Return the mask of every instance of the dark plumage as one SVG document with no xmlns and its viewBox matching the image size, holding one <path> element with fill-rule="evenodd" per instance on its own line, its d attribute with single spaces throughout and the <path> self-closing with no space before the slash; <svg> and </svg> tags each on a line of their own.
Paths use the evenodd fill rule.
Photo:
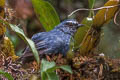
<svg viewBox="0 0 120 80">
<path fill-rule="evenodd" d="M 72 19 L 69 19 L 64 21 L 58 25 L 52 30 L 48 32 L 41 32 L 34 35 L 33 35 L 32 39 L 34 42 L 38 51 L 40 56 L 44 54 L 55 54 L 60 53 L 64 55 L 64 57 L 69 49 L 69 45 L 71 37 L 74 36 L 75 33 L 80 26 L 82 26 L 82 24 L 79 24 L 76 20 Z M 29 47 L 27 47 L 24 52 L 21 58 L 23 62 L 25 60 L 26 60 L 30 58 L 33 58 L 33 55 Z"/>
</svg>

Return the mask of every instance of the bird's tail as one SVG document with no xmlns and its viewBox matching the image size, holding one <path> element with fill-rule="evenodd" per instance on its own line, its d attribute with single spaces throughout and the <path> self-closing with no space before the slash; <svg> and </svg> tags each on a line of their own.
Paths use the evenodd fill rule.
<svg viewBox="0 0 120 80">
<path fill-rule="evenodd" d="M 17 62 L 22 63 L 27 63 L 33 61 L 34 59 L 33 55 L 28 56 L 22 55 L 17 61 Z"/>
</svg>

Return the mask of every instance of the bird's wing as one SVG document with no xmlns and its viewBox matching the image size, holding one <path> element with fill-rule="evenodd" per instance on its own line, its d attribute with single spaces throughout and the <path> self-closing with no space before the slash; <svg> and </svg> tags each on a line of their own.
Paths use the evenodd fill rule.
<svg viewBox="0 0 120 80">
<path fill-rule="evenodd" d="M 40 33 L 38 33 L 32 36 L 31 40 L 32 39 L 32 40 L 35 44 L 40 43 L 40 42 L 43 43 L 42 41 L 44 41 L 45 38 L 45 35 L 47 37 L 47 35 L 46 32 L 40 32 Z M 24 49 L 23 54 L 22 56 L 30 56 L 32 52 L 28 45 L 28 46 Z M 42 45 L 43 45 L 43 44 Z"/>
<path fill-rule="evenodd" d="M 27 46 L 24 51 L 22 56 L 24 57 L 33 56 L 32 52 L 29 46 Z M 44 50 L 46 48 L 45 45 L 44 41 L 39 41 L 41 42 L 36 43 L 41 45 L 36 45 L 37 50 L 39 51 L 40 50 Z"/>
<path fill-rule="evenodd" d="M 51 34 L 53 35 L 50 34 L 49 36 L 44 39 L 44 41 L 41 41 L 36 44 L 36 47 L 38 51 L 44 50 L 44 53 L 58 53 L 63 44 L 64 41 L 62 40 L 63 39 L 58 36 L 59 35 L 55 35 Z"/>
<path fill-rule="evenodd" d="M 49 34 L 48 33 L 45 37 L 45 33 L 44 35 L 40 34 L 41 35 L 36 36 L 35 34 L 33 38 L 32 36 L 32 39 L 35 43 L 35 45 L 38 51 L 39 51 L 39 55 L 45 54 L 49 54 L 50 52 L 50 54 L 54 53 L 58 53 L 62 47 L 64 41 L 58 36 L 57 35 Z M 22 56 L 24 57 L 24 58 L 33 56 L 33 55 L 29 47 L 27 47 Z M 39 36 L 39 38 L 37 37 Z"/>
<path fill-rule="evenodd" d="M 41 32 L 39 33 L 38 33 L 34 35 L 33 35 L 31 39 L 32 39 L 32 42 L 33 40 L 35 44 L 39 42 L 44 40 L 48 35 L 47 32 Z"/>
<path fill-rule="evenodd" d="M 40 32 L 40 33 L 38 33 L 32 36 L 32 38 L 31 37 L 32 41 L 34 42 L 38 51 L 38 48 L 44 49 L 42 47 L 44 47 L 45 44 L 44 39 L 49 36 L 48 35 L 47 32 Z M 27 48 L 24 50 L 25 53 L 28 53 L 31 52 L 31 49 L 27 46 Z M 41 46 L 43 46 L 41 47 Z M 37 44 L 38 44 L 38 45 Z"/>
</svg>

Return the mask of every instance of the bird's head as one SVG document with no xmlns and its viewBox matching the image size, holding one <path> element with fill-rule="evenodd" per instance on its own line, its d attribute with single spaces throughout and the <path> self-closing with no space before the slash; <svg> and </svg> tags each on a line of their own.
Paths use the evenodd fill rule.
<svg viewBox="0 0 120 80">
<path fill-rule="evenodd" d="M 67 20 L 66 20 L 60 23 L 56 28 L 61 30 L 66 33 L 71 35 L 75 35 L 74 34 L 77 30 L 79 27 L 83 26 L 83 24 L 79 24 L 78 21 L 77 21 L 74 19 L 69 19 Z"/>
</svg>

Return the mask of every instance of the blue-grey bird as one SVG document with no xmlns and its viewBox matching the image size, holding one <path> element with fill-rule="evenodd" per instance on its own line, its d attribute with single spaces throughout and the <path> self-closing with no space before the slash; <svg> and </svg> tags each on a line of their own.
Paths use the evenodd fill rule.
<svg viewBox="0 0 120 80">
<path fill-rule="evenodd" d="M 69 49 L 69 46 L 71 38 L 72 37 L 73 37 L 78 28 L 82 26 L 84 24 L 80 24 L 74 19 L 70 19 L 66 20 L 57 25 L 54 29 L 48 32 L 41 32 L 34 35 L 33 34 L 32 41 L 34 41 L 36 47 L 39 53 L 39 57 L 40 56 L 44 54 L 49 54 L 49 55 L 53 54 L 57 54 L 59 53 L 64 55 L 64 57 Z M 27 60 L 31 58 L 31 59 L 34 58 L 32 53 L 29 47 L 27 47 L 24 51 L 24 52 L 21 58 L 23 62 L 24 61 Z"/>
</svg>

